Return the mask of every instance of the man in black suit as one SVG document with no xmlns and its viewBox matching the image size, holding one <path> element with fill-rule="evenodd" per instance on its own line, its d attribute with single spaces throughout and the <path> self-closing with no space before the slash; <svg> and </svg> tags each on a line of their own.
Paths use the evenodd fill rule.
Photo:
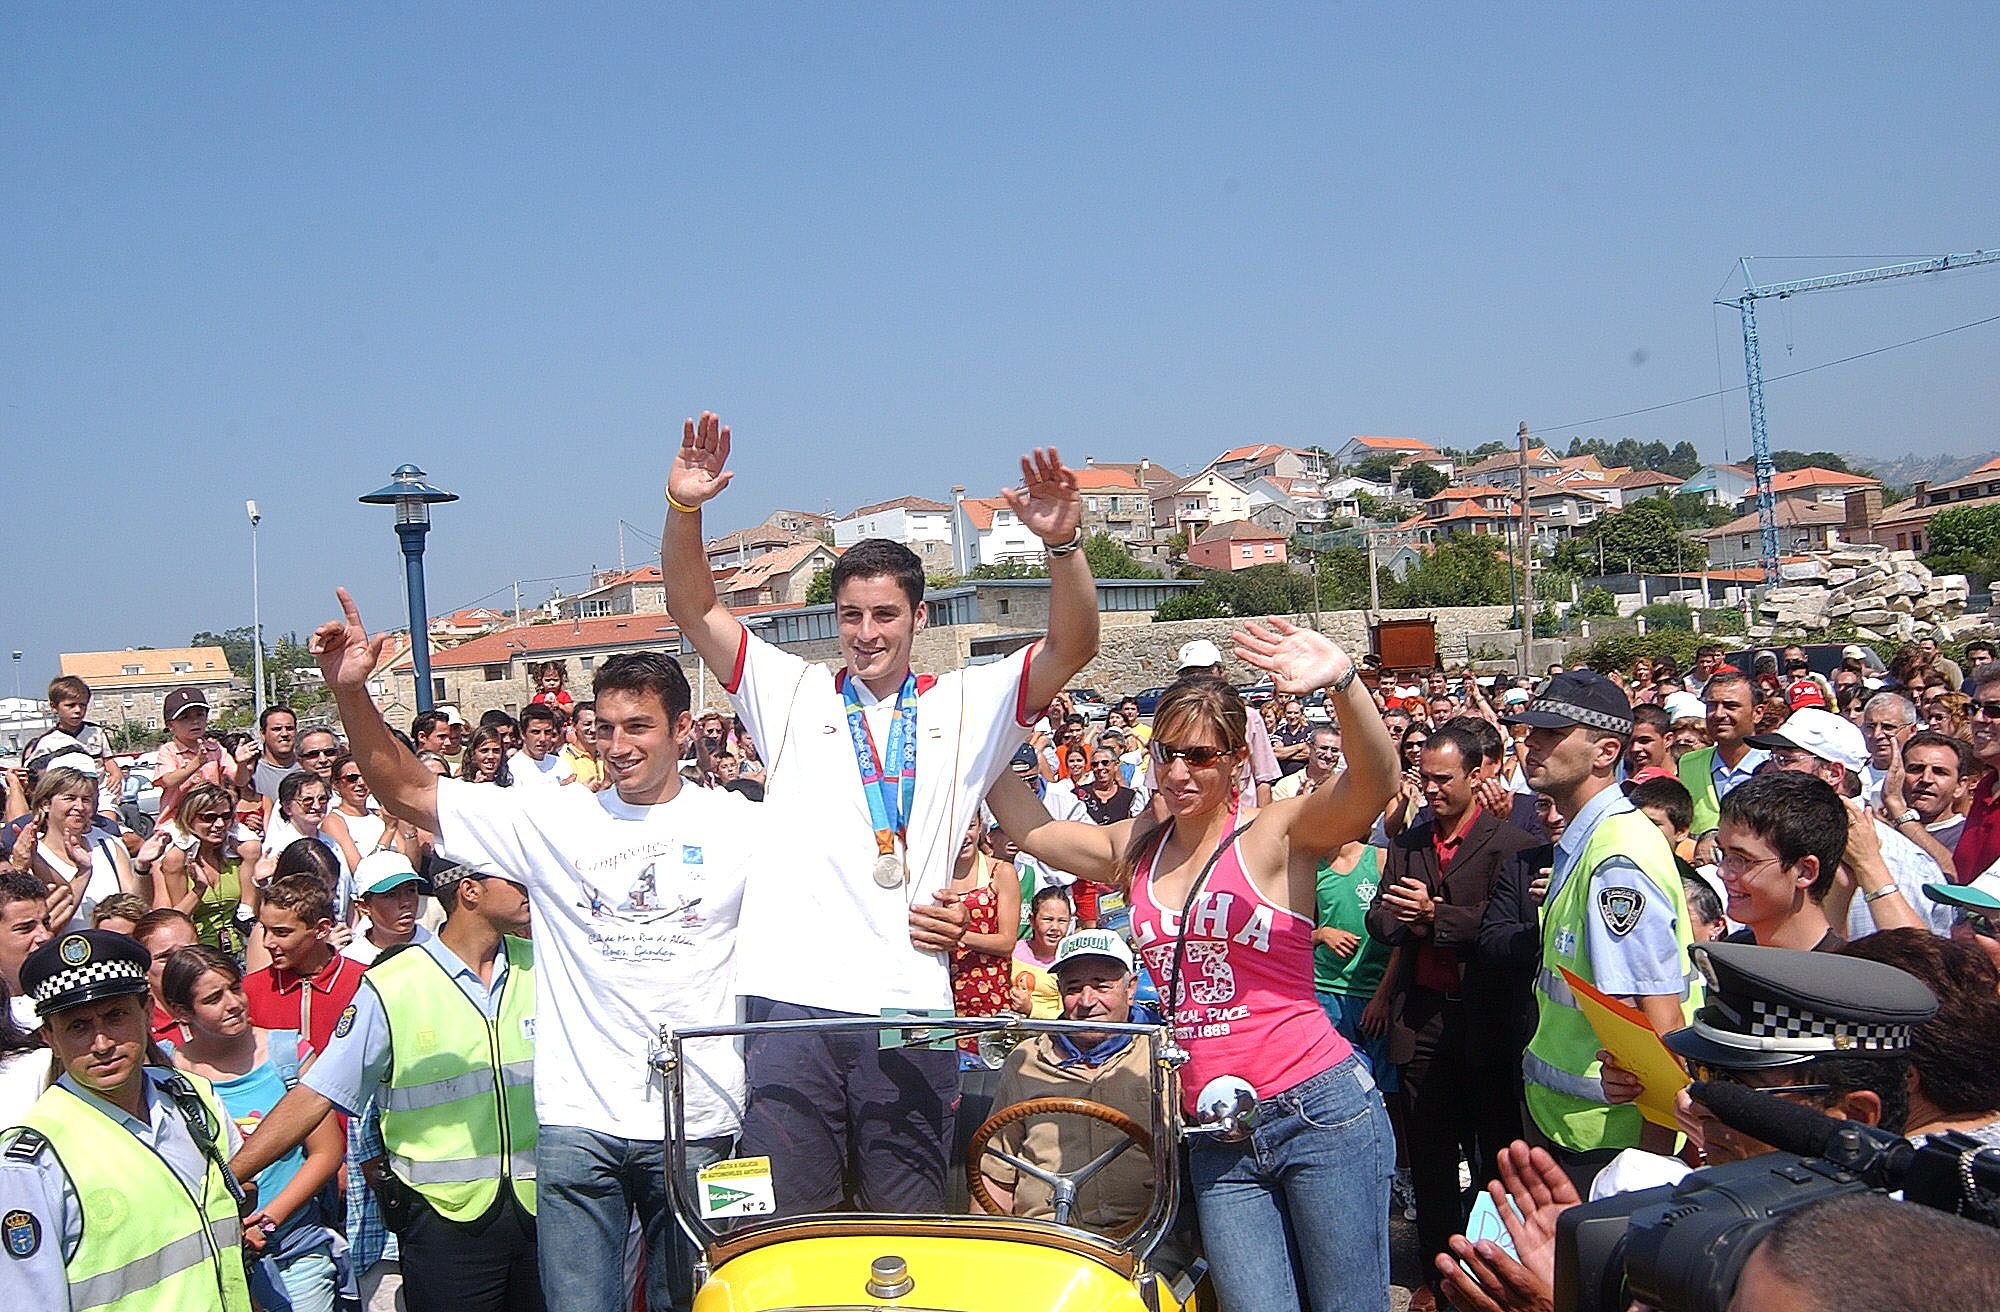
<svg viewBox="0 0 2000 1312">
<path fill-rule="evenodd" d="M 1390 1007 L 1390 1058 L 1399 1064 L 1410 1104 L 1408 1135 L 1422 1269 L 1431 1271 L 1449 1236 L 1461 1230 L 1467 1219 L 1456 1175 L 1462 1147 L 1477 1183 L 1492 1178 L 1495 1154 L 1521 1132 L 1518 1107 L 1508 1093 L 1504 1053 L 1480 1037 L 1506 1028 L 1507 981 L 1493 978 L 1476 953 L 1479 929 L 1497 873 L 1508 859 L 1537 844 L 1531 835 L 1476 805 L 1473 794 L 1485 756 L 1479 738 L 1462 725 L 1446 724 L 1433 733 L 1422 753 L 1419 770 L 1429 816 L 1393 839 L 1367 925 L 1373 938 L 1408 951 L 1413 960 Z"/>
</svg>

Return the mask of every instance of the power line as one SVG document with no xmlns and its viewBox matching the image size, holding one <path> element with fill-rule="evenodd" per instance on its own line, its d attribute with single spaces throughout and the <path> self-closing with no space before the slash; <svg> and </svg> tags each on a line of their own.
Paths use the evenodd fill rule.
<svg viewBox="0 0 2000 1312">
<path fill-rule="evenodd" d="M 2000 321 L 2000 314 L 1807 367 L 1767 377 L 1765 383 L 1790 379 L 1901 349 Z M 1744 384 L 1609 415 L 1557 425 L 1536 425 L 1534 431 L 1539 434 L 1549 434 L 1659 411 L 1746 391 L 1749 386 Z"/>
</svg>

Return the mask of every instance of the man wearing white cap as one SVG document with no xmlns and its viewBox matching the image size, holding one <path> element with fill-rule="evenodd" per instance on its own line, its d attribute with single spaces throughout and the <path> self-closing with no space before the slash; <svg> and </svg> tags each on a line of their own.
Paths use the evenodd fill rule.
<svg viewBox="0 0 2000 1312">
<path fill-rule="evenodd" d="M 1827 917 L 1851 940 L 1882 929 L 1921 924 L 1941 935 L 1950 933 L 1950 914 L 1921 898 L 1922 887 L 1944 879 L 1934 859 L 1853 800 L 1860 790 L 1860 773 L 1870 757 L 1861 730 L 1847 719 L 1827 711 L 1807 708 L 1793 712 L 1774 733 L 1748 738 L 1749 745 L 1769 751 L 1775 768 L 1816 775 L 1833 787 L 1848 805 L 1849 845 L 1840 880 L 1826 900 Z M 1898 894 L 1908 909 L 1887 905 Z M 1922 908 L 1931 908 L 1927 924 Z"/>
<path fill-rule="evenodd" d="M 1246 741 L 1248 756 L 1239 774 L 1238 787 L 1246 797 L 1254 791 L 1258 807 L 1268 805 L 1271 799 L 1271 786 L 1281 777 L 1281 770 L 1267 729 L 1261 715 L 1252 714 L 1246 718 Z M 1178 653 L 1178 679 L 1205 676 L 1223 679 L 1223 655 L 1213 641 L 1196 639 L 1183 644 Z"/>
<path fill-rule="evenodd" d="M 362 858 L 354 873 L 356 900 L 367 920 L 341 952 L 367 966 L 394 947 L 426 941 L 433 935 L 417 921 L 422 882 L 408 858 L 399 852 L 384 849 Z"/>
<path fill-rule="evenodd" d="M 996 1112 L 1039 1097 L 1078 1097 L 1114 1109 L 1143 1125 L 1150 1124 L 1150 1045 L 1134 1042 L 1134 1035 L 1084 1032 L 1034 1035 L 1010 1053 L 992 1100 Z M 1053 1189 L 1037 1172 L 1074 1172 L 1125 1140 L 1120 1131 L 1101 1121 L 1070 1113 L 1031 1118 L 997 1132 L 984 1155 L 973 1195 L 983 1209 L 1017 1216 L 1052 1217 Z M 1053 969 L 1061 996 L 1063 1020 L 1156 1024 L 1158 1016 L 1134 1001 L 1136 980 L 1132 952 L 1119 934 L 1102 929 L 1073 932 L 1058 945 Z M 1151 1201 L 1151 1162 L 1146 1152 L 1133 1143 L 1081 1189 L 1069 1223 L 1100 1231 L 1130 1222 L 1147 1210 Z"/>
<path fill-rule="evenodd" d="M 2000 969 L 2000 873 L 1989 872 L 1980 875 L 1965 885 L 1942 883 L 1927 885 L 1924 890 L 1927 899 L 1952 913 L 1951 938 L 1977 945 Z"/>
</svg>

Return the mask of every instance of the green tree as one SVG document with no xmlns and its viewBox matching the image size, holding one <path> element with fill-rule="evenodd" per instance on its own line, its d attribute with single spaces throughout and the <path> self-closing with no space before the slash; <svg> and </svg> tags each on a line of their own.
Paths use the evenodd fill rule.
<svg viewBox="0 0 2000 1312">
<path fill-rule="evenodd" d="M 1156 610 L 1155 620 L 1161 622 L 1184 620 L 1223 618 L 1227 613 L 1221 598 L 1205 583 L 1201 587 L 1174 591 Z"/>
<path fill-rule="evenodd" d="M 1827 451 L 1802 452 L 1791 450 L 1778 450 L 1771 453 L 1772 464 L 1779 473 L 1812 467 L 1869 477 L 1874 476 L 1866 469 L 1852 465 L 1841 455 Z"/>
<path fill-rule="evenodd" d="M 1413 463 L 1404 474 L 1404 489 L 1417 500 L 1426 500 L 1438 493 L 1449 482 L 1444 474 L 1428 463 Z"/>
<path fill-rule="evenodd" d="M 961 584 L 964 580 L 958 574 L 948 571 L 935 571 L 926 573 L 926 589 L 945 589 L 955 587 Z"/>
<path fill-rule="evenodd" d="M 1183 531 L 1173 533 L 1166 539 L 1165 544 L 1170 561 L 1180 562 L 1185 560 L 1189 544 L 1189 538 L 1187 533 Z"/>
<path fill-rule="evenodd" d="M 970 579 L 1000 580 L 1017 579 L 1035 579 L 1048 577 L 1047 566 L 1018 561 L 1005 561 L 992 564 L 983 564 L 976 567 L 966 576 Z"/>
<path fill-rule="evenodd" d="M 225 630 L 220 634 L 208 631 L 195 632 L 189 640 L 189 645 L 195 647 L 213 646 L 222 648 L 229 669 L 238 678 L 251 679 L 254 672 L 254 640 L 251 626 L 244 625 Z"/>
<path fill-rule="evenodd" d="M 1478 606 L 1504 604 L 1509 597 L 1511 566 L 1501 553 L 1499 540 L 1495 535 L 1460 533 L 1446 537 L 1399 581 L 1385 573 L 1382 582 L 1384 604 L 1405 607 Z"/>
<path fill-rule="evenodd" d="M 1147 579 L 1160 577 L 1159 572 L 1141 564 L 1119 540 L 1109 534 L 1100 532 L 1088 536 L 1082 548 L 1094 579 Z"/>
<path fill-rule="evenodd" d="M 805 596 L 805 604 L 810 605 L 827 604 L 832 602 L 832 566 L 822 566 L 815 573 L 808 585 Z"/>
<path fill-rule="evenodd" d="M 1583 617 L 1611 617 L 1617 615 L 1617 605 L 1615 595 L 1601 586 L 1594 586 L 1581 593 L 1576 608 L 1577 612 Z"/>
<path fill-rule="evenodd" d="M 1924 561 L 1930 568 L 1939 573 L 1963 573 L 1987 581 L 2000 576 L 2000 506 L 1969 506 L 1949 508 L 1938 512 L 1931 520 L 1928 528 L 1930 550 Z"/>
<path fill-rule="evenodd" d="M 1356 462 L 1348 467 L 1347 473 L 1376 483 L 1387 484 L 1393 481 L 1393 472 L 1398 457 L 1391 453 L 1374 453 Z"/>
<path fill-rule="evenodd" d="M 1589 533 L 1566 539 L 1557 549 L 1555 561 L 1559 568 L 1593 576 L 1599 573 L 1600 559 L 1604 573 L 1643 572 L 1677 572 L 1684 566 L 1694 566 L 1705 558 L 1705 548 L 1685 533 L 1670 498 L 1643 498 L 1596 520 Z"/>
<path fill-rule="evenodd" d="M 1356 491 L 1355 496 L 1356 504 L 1362 516 L 1372 520 L 1381 520 L 1391 518 L 1392 514 L 1385 500 L 1365 491 Z"/>
</svg>

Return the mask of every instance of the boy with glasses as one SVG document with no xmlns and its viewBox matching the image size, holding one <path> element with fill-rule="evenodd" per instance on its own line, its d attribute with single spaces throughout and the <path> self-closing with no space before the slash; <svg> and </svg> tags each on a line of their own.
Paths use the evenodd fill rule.
<svg viewBox="0 0 2000 1312">
<path fill-rule="evenodd" d="M 1822 906 L 1847 849 L 1846 809 L 1829 785 L 1810 775 L 1779 769 L 1758 776 L 1722 799 L 1717 844 L 1728 917 L 1743 926 L 1723 941 L 1824 952 L 1835 951 L 1845 943 L 1828 922 Z"/>
</svg>

